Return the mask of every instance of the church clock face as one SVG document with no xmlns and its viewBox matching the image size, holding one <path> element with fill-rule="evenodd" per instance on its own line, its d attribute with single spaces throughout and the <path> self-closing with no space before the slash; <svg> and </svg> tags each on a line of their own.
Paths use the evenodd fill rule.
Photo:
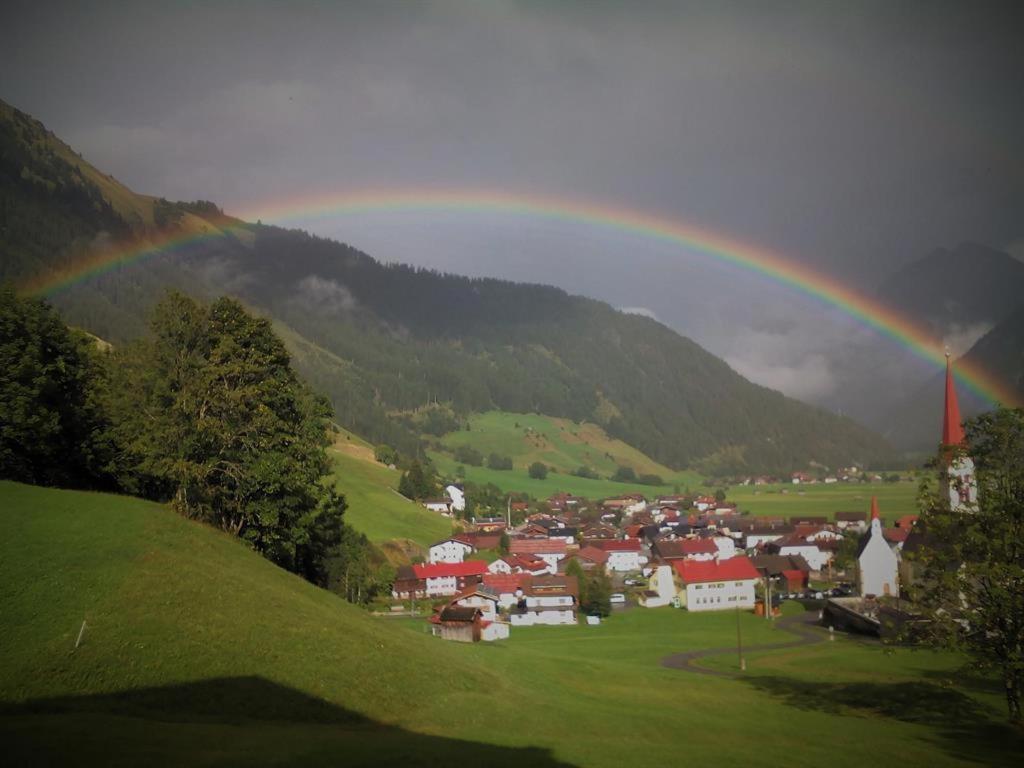
<svg viewBox="0 0 1024 768">
<path fill-rule="evenodd" d="M 977 486 L 975 478 L 975 470 L 973 462 L 969 457 L 963 456 L 954 459 L 947 469 L 947 475 L 950 509 L 957 511 L 975 511 L 977 507 Z"/>
</svg>

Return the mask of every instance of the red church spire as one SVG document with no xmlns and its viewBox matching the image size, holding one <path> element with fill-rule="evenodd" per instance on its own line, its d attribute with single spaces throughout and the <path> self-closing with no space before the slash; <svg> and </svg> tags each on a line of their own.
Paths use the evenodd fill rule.
<svg viewBox="0 0 1024 768">
<path fill-rule="evenodd" d="M 871 509 L 870 520 L 876 520 L 880 519 L 878 501 L 876 496 L 872 496 L 871 501 Z"/>
<path fill-rule="evenodd" d="M 945 402 L 942 436 L 942 444 L 946 446 L 958 446 L 963 445 L 965 436 L 961 424 L 961 418 L 955 388 L 950 356 L 947 351 L 946 360 Z"/>
</svg>

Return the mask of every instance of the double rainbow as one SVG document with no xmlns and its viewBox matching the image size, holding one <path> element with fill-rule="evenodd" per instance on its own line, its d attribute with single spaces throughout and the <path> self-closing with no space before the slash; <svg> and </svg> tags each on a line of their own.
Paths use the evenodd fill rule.
<svg viewBox="0 0 1024 768">
<path fill-rule="evenodd" d="M 754 245 L 671 218 L 656 216 L 627 208 L 537 194 L 518 194 L 492 189 L 407 189 L 375 189 L 339 194 L 326 194 L 255 206 L 241 212 L 241 219 L 283 223 L 371 212 L 476 212 L 580 223 L 637 236 L 694 251 L 763 276 L 837 309 L 894 341 L 940 370 L 946 363 L 942 342 L 898 312 L 855 290 L 840 281 L 765 247 Z M 169 235 L 155 241 L 120 246 L 86 258 L 61 273 L 25 286 L 30 292 L 49 296 L 117 267 L 161 254 L 169 254 L 197 242 L 229 236 L 250 225 L 228 222 L 209 232 Z M 989 402 L 1016 406 L 1020 397 L 1001 380 L 976 364 L 960 361 L 956 377 L 967 388 Z"/>
</svg>

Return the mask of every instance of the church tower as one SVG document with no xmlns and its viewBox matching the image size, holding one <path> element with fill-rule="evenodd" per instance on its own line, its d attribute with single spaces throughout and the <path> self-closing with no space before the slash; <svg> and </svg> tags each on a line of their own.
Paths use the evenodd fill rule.
<svg viewBox="0 0 1024 768">
<path fill-rule="evenodd" d="M 882 596 L 899 597 L 899 558 L 885 539 L 880 518 L 877 497 L 873 496 L 871 500 L 871 510 L 870 527 L 859 543 L 857 557 L 859 591 L 862 596 L 872 595 L 878 597 Z"/>
<path fill-rule="evenodd" d="M 977 510 L 977 488 L 973 460 L 965 453 L 966 443 L 956 393 L 950 356 L 947 351 L 946 359 L 945 402 L 940 460 L 942 471 L 942 481 L 947 490 L 950 509 L 955 511 L 970 512 Z"/>
</svg>

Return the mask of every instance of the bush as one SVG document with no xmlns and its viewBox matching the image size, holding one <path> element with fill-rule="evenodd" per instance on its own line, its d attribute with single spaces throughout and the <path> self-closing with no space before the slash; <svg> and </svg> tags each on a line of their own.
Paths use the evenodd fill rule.
<svg viewBox="0 0 1024 768">
<path fill-rule="evenodd" d="M 483 457 L 481 452 L 470 446 L 463 445 L 456 448 L 454 452 L 454 458 L 460 463 L 480 467 L 483 463 Z"/>
<path fill-rule="evenodd" d="M 597 472 L 589 466 L 583 465 L 574 471 L 573 474 L 578 477 L 589 479 L 599 479 L 599 476 Z"/>
<path fill-rule="evenodd" d="M 544 464 L 540 462 L 535 462 L 530 465 L 529 470 L 528 470 L 530 478 L 542 480 L 546 478 L 548 473 L 548 467 Z"/>
<path fill-rule="evenodd" d="M 634 469 L 626 466 L 619 466 L 614 474 L 610 479 L 615 482 L 637 482 L 637 477 Z"/>
<path fill-rule="evenodd" d="M 487 462 L 488 468 L 496 470 L 513 470 L 513 463 L 511 457 L 500 455 L 492 452 L 488 457 Z"/>
<path fill-rule="evenodd" d="M 663 485 L 663 479 L 661 476 L 654 474 L 643 474 L 638 477 L 637 482 L 644 485 L 657 486 Z"/>
<path fill-rule="evenodd" d="M 399 457 L 396 449 L 386 444 L 380 444 L 375 448 L 374 455 L 376 460 L 382 464 L 390 466 L 398 463 Z"/>
</svg>

